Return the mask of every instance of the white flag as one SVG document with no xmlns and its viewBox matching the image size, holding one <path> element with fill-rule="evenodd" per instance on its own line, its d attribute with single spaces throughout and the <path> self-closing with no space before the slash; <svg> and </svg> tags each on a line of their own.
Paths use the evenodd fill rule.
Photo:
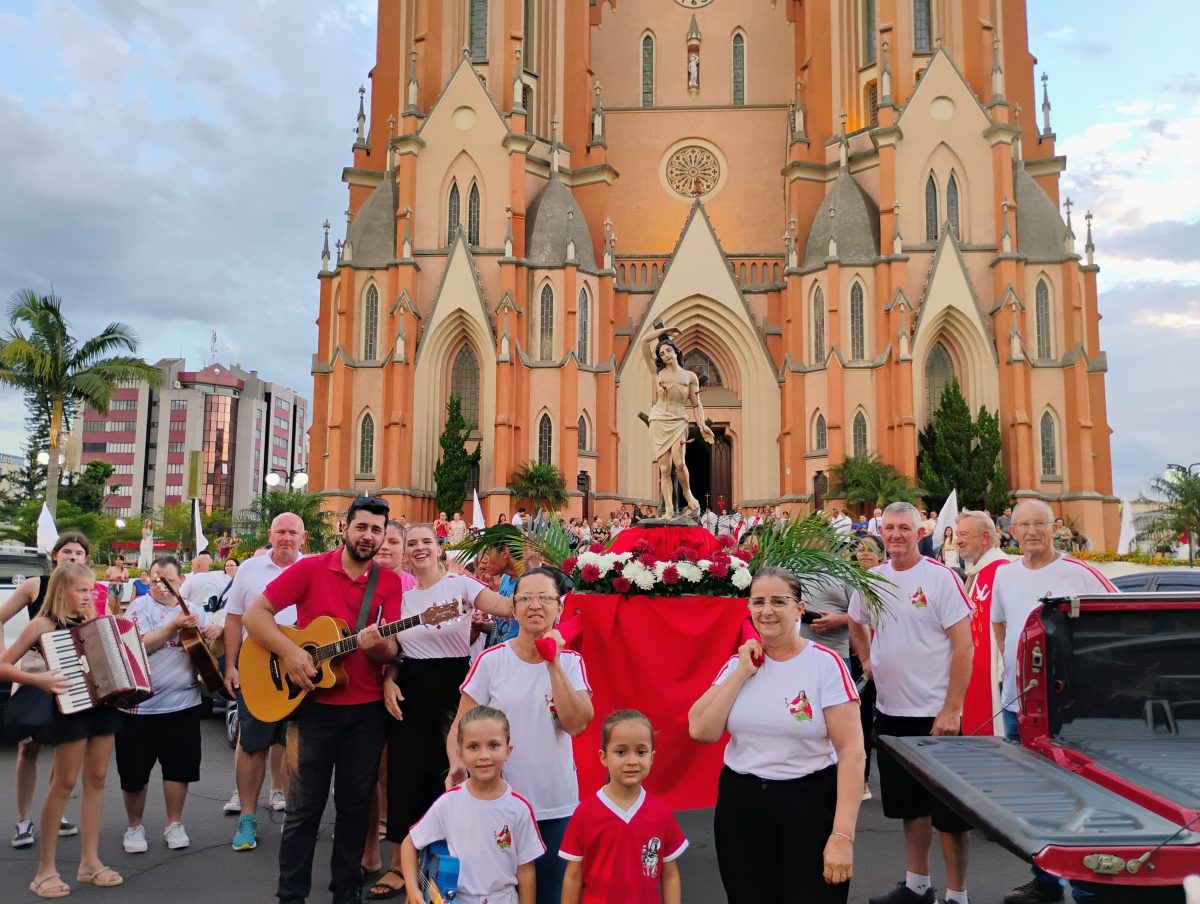
<svg viewBox="0 0 1200 904">
<path fill-rule="evenodd" d="M 36 541 L 39 551 L 50 552 L 58 540 L 59 534 L 57 530 L 54 517 L 44 502 L 37 521 Z"/>
<path fill-rule="evenodd" d="M 200 501 L 197 497 L 192 499 L 192 515 L 194 539 L 194 548 L 193 555 L 198 555 L 206 550 L 208 546 L 208 542 L 204 534 L 202 525 Z"/>
<path fill-rule="evenodd" d="M 477 530 L 482 530 L 486 527 L 486 523 L 477 490 L 473 490 L 473 514 L 471 528 Z"/>
<path fill-rule="evenodd" d="M 1122 506 L 1119 537 L 1117 549 L 1118 554 L 1123 555 L 1127 554 L 1132 550 L 1136 537 L 1136 533 L 1130 500 L 1126 497 L 1122 501 Z"/>
<path fill-rule="evenodd" d="M 956 490 L 953 490 L 941 508 L 932 539 L 934 550 L 939 549 L 943 546 L 946 528 L 955 526 L 959 513 Z"/>
</svg>

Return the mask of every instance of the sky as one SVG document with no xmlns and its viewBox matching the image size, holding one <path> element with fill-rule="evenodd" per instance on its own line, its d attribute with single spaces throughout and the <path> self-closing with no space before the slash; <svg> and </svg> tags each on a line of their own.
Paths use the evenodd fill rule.
<svg viewBox="0 0 1200 904">
<path fill-rule="evenodd" d="M 350 161 L 358 87 L 373 63 L 375 0 L 5 0 L 0 5 L 0 300 L 22 287 L 61 295 L 76 336 L 90 336 L 115 319 L 134 326 L 147 360 L 183 355 L 196 368 L 208 362 L 215 331 L 217 361 L 257 369 L 263 377 L 310 394 L 322 220 L 329 217 L 341 235 L 346 196 L 339 173 Z M 1109 362 L 1107 389 L 1116 493 L 1135 496 L 1167 464 L 1200 461 L 1199 368 L 1189 364 L 1200 336 L 1200 63 L 1185 50 L 1200 18 L 1193 0 L 1155 0 L 1131 9 L 1117 0 L 1030 0 L 1030 48 L 1048 76 L 1057 151 L 1069 158 L 1061 193 L 1075 202 L 1075 217 L 1091 209 L 1100 287 L 1101 341 Z M 22 452 L 24 407 L 18 394 L 0 391 L 0 452 Z M 1075 219 L 1081 251 L 1085 224 Z"/>
</svg>

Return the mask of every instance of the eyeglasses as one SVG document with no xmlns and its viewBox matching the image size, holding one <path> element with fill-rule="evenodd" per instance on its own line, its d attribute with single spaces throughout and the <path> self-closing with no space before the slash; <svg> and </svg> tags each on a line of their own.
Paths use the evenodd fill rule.
<svg viewBox="0 0 1200 904">
<path fill-rule="evenodd" d="M 527 605 L 535 601 L 535 600 L 545 606 L 557 606 L 559 602 L 559 595 L 551 593 L 544 593 L 536 594 L 527 592 L 513 595 L 513 600 L 516 605 Z"/>
<path fill-rule="evenodd" d="M 1045 521 L 1014 522 L 1011 526 L 1013 530 L 1024 531 L 1036 529 L 1046 529 L 1050 527 L 1052 523 Z"/>
<path fill-rule="evenodd" d="M 748 606 L 751 611 L 760 612 L 765 608 L 769 607 L 773 610 L 783 610 L 790 604 L 798 602 L 797 598 L 790 596 L 774 596 L 770 597 L 752 597 L 748 599 Z"/>
</svg>

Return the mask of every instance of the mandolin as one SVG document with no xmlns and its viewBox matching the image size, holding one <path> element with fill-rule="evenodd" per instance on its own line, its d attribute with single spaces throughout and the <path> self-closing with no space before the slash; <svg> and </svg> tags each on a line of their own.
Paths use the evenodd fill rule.
<svg viewBox="0 0 1200 904">
<path fill-rule="evenodd" d="M 199 627 L 180 628 L 177 633 L 182 646 L 196 672 L 200 684 L 208 694 L 215 695 L 223 689 L 224 679 L 216 657 L 201 633 Z M 174 586 L 162 578 L 156 578 L 157 582 L 175 598 L 184 612 L 191 613 L 190 609 Z"/>
<path fill-rule="evenodd" d="M 418 879 L 423 900 L 428 904 L 447 904 L 456 900 L 460 869 L 460 862 L 458 858 L 451 855 L 448 845 L 443 839 L 435 842 L 419 852 L 419 870 Z"/>
<path fill-rule="evenodd" d="M 287 718 L 310 693 L 292 682 L 284 667 L 281 657 L 260 644 L 251 636 L 246 638 L 241 648 L 238 664 L 242 694 L 247 707 L 257 720 L 273 723 Z M 311 679 L 316 689 L 326 689 L 347 683 L 349 677 L 335 661 L 358 648 L 358 637 L 343 620 L 321 615 L 302 629 L 280 625 L 278 630 L 311 655 L 318 674 Z M 466 609 L 460 599 L 432 606 L 420 614 L 378 626 L 380 634 L 387 637 L 422 624 L 433 627 L 461 618 Z"/>
</svg>

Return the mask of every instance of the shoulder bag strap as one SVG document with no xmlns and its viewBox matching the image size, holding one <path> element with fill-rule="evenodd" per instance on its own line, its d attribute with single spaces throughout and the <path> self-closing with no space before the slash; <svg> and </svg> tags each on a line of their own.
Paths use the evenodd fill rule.
<svg viewBox="0 0 1200 904">
<path fill-rule="evenodd" d="M 356 633 L 361 632 L 366 625 L 377 582 L 379 569 L 376 563 L 372 562 L 371 568 L 364 591 L 356 631 Z"/>
</svg>

